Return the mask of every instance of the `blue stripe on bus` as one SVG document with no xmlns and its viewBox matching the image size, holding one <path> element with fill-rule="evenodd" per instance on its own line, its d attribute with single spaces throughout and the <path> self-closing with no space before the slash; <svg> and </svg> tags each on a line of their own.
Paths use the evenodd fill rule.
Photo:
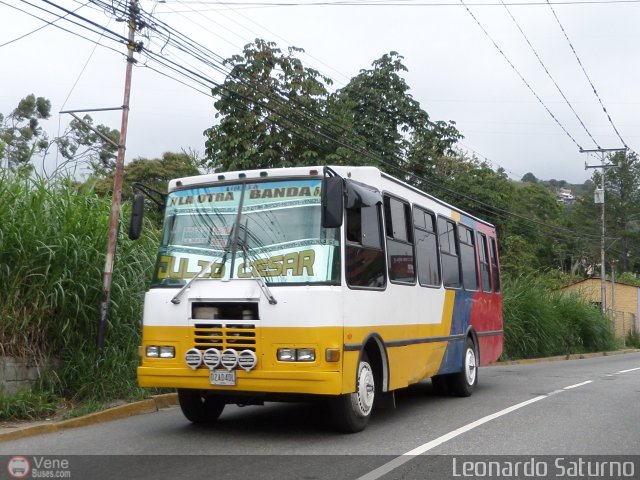
<svg viewBox="0 0 640 480">
<path fill-rule="evenodd" d="M 470 323 L 471 313 L 471 309 L 474 292 L 467 292 L 463 290 L 458 290 L 455 296 L 450 335 L 461 335 L 465 334 Z M 460 336 L 455 339 L 448 342 L 440 367 L 438 374 L 444 374 L 453 373 L 461 371 L 462 365 L 462 359 L 464 348 L 464 336 Z"/>
</svg>

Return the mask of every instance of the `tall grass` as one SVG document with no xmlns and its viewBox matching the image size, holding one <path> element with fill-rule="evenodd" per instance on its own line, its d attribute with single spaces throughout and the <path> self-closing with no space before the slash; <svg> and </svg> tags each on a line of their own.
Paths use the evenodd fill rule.
<svg viewBox="0 0 640 480">
<path fill-rule="evenodd" d="M 505 340 L 504 357 L 510 359 L 539 357 L 596 351 L 611 350 L 618 346 L 613 333 L 611 321 L 602 315 L 601 311 L 577 295 L 562 292 L 552 288 L 553 283 L 543 275 L 527 275 L 504 280 L 504 322 Z"/>
<path fill-rule="evenodd" d="M 34 358 L 41 363 L 54 356 L 61 364 L 48 378 L 46 389 L 68 397 L 102 400 L 140 396 L 135 377 L 140 330 L 141 302 L 153 263 L 157 240 L 154 230 L 148 227 L 140 241 L 131 243 L 122 231 L 119 236 L 112 286 L 104 362 L 96 368 L 96 340 L 111 203 L 111 199 L 98 197 L 89 186 L 82 187 L 67 179 L 54 182 L 20 178 L 0 173 L 0 355 Z"/>
</svg>

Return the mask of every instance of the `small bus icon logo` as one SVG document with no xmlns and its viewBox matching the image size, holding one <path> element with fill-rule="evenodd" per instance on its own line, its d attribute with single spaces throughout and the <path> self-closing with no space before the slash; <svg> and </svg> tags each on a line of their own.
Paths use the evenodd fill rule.
<svg viewBox="0 0 640 480">
<path fill-rule="evenodd" d="M 30 470 L 30 465 L 26 457 L 20 456 L 15 456 L 10 458 L 7 465 L 7 469 L 9 474 L 12 478 L 25 478 L 29 474 Z"/>
</svg>

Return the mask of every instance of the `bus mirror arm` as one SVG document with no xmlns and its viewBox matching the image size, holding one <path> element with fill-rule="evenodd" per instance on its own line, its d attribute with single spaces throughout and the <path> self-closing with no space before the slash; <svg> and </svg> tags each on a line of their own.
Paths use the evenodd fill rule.
<svg viewBox="0 0 640 480">
<path fill-rule="evenodd" d="M 322 182 L 321 193 L 321 220 L 323 228 L 338 228 L 342 226 L 344 205 L 344 180 L 330 169 L 326 168 L 324 177 Z M 332 173 L 332 176 L 328 176 L 327 173 Z"/>
<path fill-rule="evenodd" d="M 132 188 L 135 193 L 132 208 L 128 235 L 131 240 L 137 240 L 140 236 L 142 228 L 144 212 L 144 196 L 146 196 L 162 209 L 165 207 L 165 201 L 166 195 L 152 188 L 138 182 L 132 182 Z"/>
<path fill-rule="evenodd" d="M 130 240 L 136 240 L 140 237 L 142 228 L 144 209 L 144 199 L 143 194 L 137 193 L 134 197 L 132 206 L 130 222 L 128 236 Z"/>
</svg>

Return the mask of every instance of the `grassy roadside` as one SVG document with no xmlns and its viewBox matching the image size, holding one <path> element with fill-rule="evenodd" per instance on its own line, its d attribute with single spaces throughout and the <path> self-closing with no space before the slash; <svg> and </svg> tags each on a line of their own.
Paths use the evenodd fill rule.
<svg viewBox="0 0 640 480">
<path fill-rule="evenodd" d="M 155 393 L 138 388 L 135 375 L 140 332 L 139 321 L 142 309 L 142 295 L 147 289 L 158 241 L 158 231 L 151 225 L 146 225 L 141 240 L 131 243 L 121 230 L 114 274 L 104 361 L 97 366 L 95 345 L 110 208 L 110 199 L 100 197 L 88 186 L 81 187 L 68 179 L 51 182 L 0 175 L 0 329 L 0 355 L 34 359 L 38 364 L 45 365 L 54 357 L 59 365 L 53 370 L 45 371 L 40 381 L 30 389 L 11 396 L 0 395 L 0 420 L 45 418 L 62 410 L 72 417 L 100 410 L 117 402 L 138 400 Z M 596 309 L 578 297 L 565 295 L 553 290 L 549 278 L 539 275 L 504 280 L 505 350 L 503 358 L 508 360 L 597 351 L 614 350 L 619 347 L 613 336 L 607 319 Z M 640 347 L 640 338 L 629 339 Z M 129 218 L 125 207 L 123 218 Z"/>
<path fill-rule="evenodd" d="M 502 359 L 509 360 L 544 357 L 558 355 L 615 350 L 623 346 L 614 336 L 611 321 L 596 308 L 578 295 L 559 291 L 557 282 L 545 274 L 523 276 L 513 279 L 505 278 L 503 299 L 505 344 Z"/>
<path fill-rule="evenodd" d="M 90 186 L 80 186 L 67 178 L 53 182 L 15 177 L 0 173 L 0 320 L 0 355 L 28 359 L 41 366 L 56 363 L 55 371 L 45 369 L 40 381 L 30 390 L 11 396 L 0 396 L 0 419 L 17 418 L 38 418 L 49 415 L 63 403 L 80 404 L 82 409 L 98 408 L 115 400 L 137 400 L 148 394 L 138 387 L 135 378 L 140 330 L 139 325 L 143 293 L 147 288 L 157 246 L 157 230 L 146 227 L 143 237 L 137 242 L 130 242 L 121 228 L 112 285 L 104 361 L 96 366 L 96 341 L 111 201 L 95 194 Z M 129 217 L 125 207 L 123 218 Z"/>
</svg>

